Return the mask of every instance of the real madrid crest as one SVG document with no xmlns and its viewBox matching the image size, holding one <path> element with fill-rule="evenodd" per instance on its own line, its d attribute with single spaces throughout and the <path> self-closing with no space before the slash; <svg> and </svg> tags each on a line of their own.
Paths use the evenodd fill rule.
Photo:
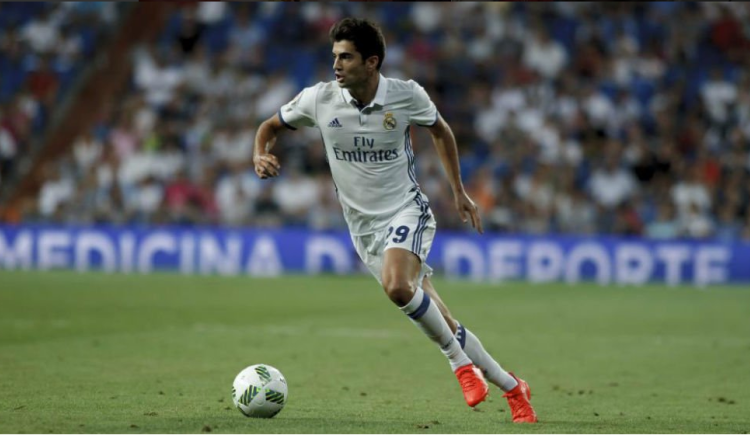
<svg viewBox="0 0 750 435">
<path fill-rule="evenodd" d="M 383 120 L 383 125 L 386 130 L 394 130 L 397 126 L 397 121 L 394 117 L 392 112 L 386 112 L 385 115 L 384 122 Z"/>
</svg>

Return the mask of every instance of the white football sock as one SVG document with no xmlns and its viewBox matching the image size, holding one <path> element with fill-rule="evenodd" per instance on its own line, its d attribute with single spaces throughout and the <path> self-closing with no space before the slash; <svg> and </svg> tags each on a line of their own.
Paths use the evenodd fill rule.
<svg viewBox="0 0 750 435">
<path fill-rule="evenodd" d="M 448 359 L 452 370 L 455 371 L 457 368 L 473 363 L 462 349 L 457 339 L 453 335 L 450 328 L 437 307 L 431 300 L 428 295 L 421 288 L 417 288 L 411 301 L 405 306 L 400 308 L 412 321 L 418 327 L 433 341 L 439 346 L 442 352 Z"/>
<path fill-rule="evenodd" d="M 487 379 L 494 384 L 500 387 L 503 391 L 508 392 L 517 386 L 518 382 L 499 365 L 485 349 L 477 337 L 462 325 L 457 322 L 456 338 L 459 343 L 472 362 L 484 372 Z"/>
</svg>

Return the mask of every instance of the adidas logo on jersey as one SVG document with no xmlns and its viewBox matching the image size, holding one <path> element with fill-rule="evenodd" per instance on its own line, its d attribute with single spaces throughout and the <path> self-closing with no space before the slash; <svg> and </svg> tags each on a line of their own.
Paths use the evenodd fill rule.
<svg viewBox="0 0 750 435">
<path fill-rule="evenodd" d="M 342 127 L 342 126 L 339 121 L 338 118 L 335 118 L 335 119 L 330 122 L 329 121 L 328 127 L 338 128 Z"/>
</svg>

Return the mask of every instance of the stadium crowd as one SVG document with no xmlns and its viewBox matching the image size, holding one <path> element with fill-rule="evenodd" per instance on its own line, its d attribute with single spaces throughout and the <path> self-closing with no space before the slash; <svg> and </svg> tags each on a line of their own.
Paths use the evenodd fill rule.
<svg viewBox="0 0 750 435">
<path fill-rule="evenodd" d="M 112 30 L 121 8 L 113 3 L 93 2 L 66 2 L 55 4 L 39 2 L 2 2 L 0 6 L 0 193 L 18 162 L 29 153 L 32 140 L 46 129 L 55 109 L 71 86 L 84 69 L 85 59 L 94 53 L 100 41 Z"/>
<path fill-rule="evenodd" d="M 594 2 L 498 3 L 231 3 L 188 3 L 175 10 L 158 43 L 140 47 L 133 55 L 132 82 L 127 94 L 101 112 L 99 120 L 72 145 L 69 157 L 48 167 L 48 179 L 24 216 L 25 221 L 74 223 L 217 224 L 232 226 L 299 225 L 322 229 L 344 227 L 319 134 L 313 128 L 283 135 L 278 144 L 283 176 L 272 182 L 258 180 L 251 169 L 251 152 L 256 127 L 305 86 L 332 79 L 330 46 L 326 32 L 337 19 L 349 15 L 371 18 L 381 24 L 388 42 L 383 75 L 415 80 L 424 86 L 457 136 L 465 186 L 479 204 L 486 229 L 497 232 L 640 235 L 655 238 L 714 238 L 727 241 L 750 237 L 750 4 L 705 2 L 598 3 Z M 418 178 L 433 207 L 441 228 L 466 229 L 455 212 L 440 162 L 424 129 L 413 129 Z M 0 106 L 5 114 L 15 102 Z"/>
</svg>

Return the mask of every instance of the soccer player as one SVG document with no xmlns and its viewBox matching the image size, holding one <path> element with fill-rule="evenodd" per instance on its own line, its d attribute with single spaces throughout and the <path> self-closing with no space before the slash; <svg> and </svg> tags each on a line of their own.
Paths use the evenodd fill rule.
<svg viewBox="0 0 750 435">
<path fill-rule="evenodd" d="M 253 153 L 254 170 L 261 179 L 278 176 L 281 168 L 277 157 L 269 152 L 281 130 L 315 126 L 320 130 L 338 196 L 357 252 L 389 297 L 443 352 L 457 377 L 468 405 L 473 407 L 485 399 L 489 390 L 484 376 L 501 388 L 510 405 L 513 422 L 537 422 L 530 400 L 530 391 L 527 383 L 503 369 L 487 352 L 475 335 L 454 319 L 430 282 L 432 270 L 425 262 L 435 235 L 436 223 L 427 198 L 421 191 L 415 176 L 414 155 L 410 141 L 409 126 L 414 125 L 426 127 L 448 176 L 458 214 L 482 234 L 482 227 L 476 206 L 464 190 L 460 177 L 457 147 L 452 131 L 423 88 L 414 82 L 386 78 L 379 73 L 385 54 L 385 42 L 381 30 L 370 21 L 345 17 L 330 29 L 335 80 L 306 88 L 258 128 Z"/>
</svg>

